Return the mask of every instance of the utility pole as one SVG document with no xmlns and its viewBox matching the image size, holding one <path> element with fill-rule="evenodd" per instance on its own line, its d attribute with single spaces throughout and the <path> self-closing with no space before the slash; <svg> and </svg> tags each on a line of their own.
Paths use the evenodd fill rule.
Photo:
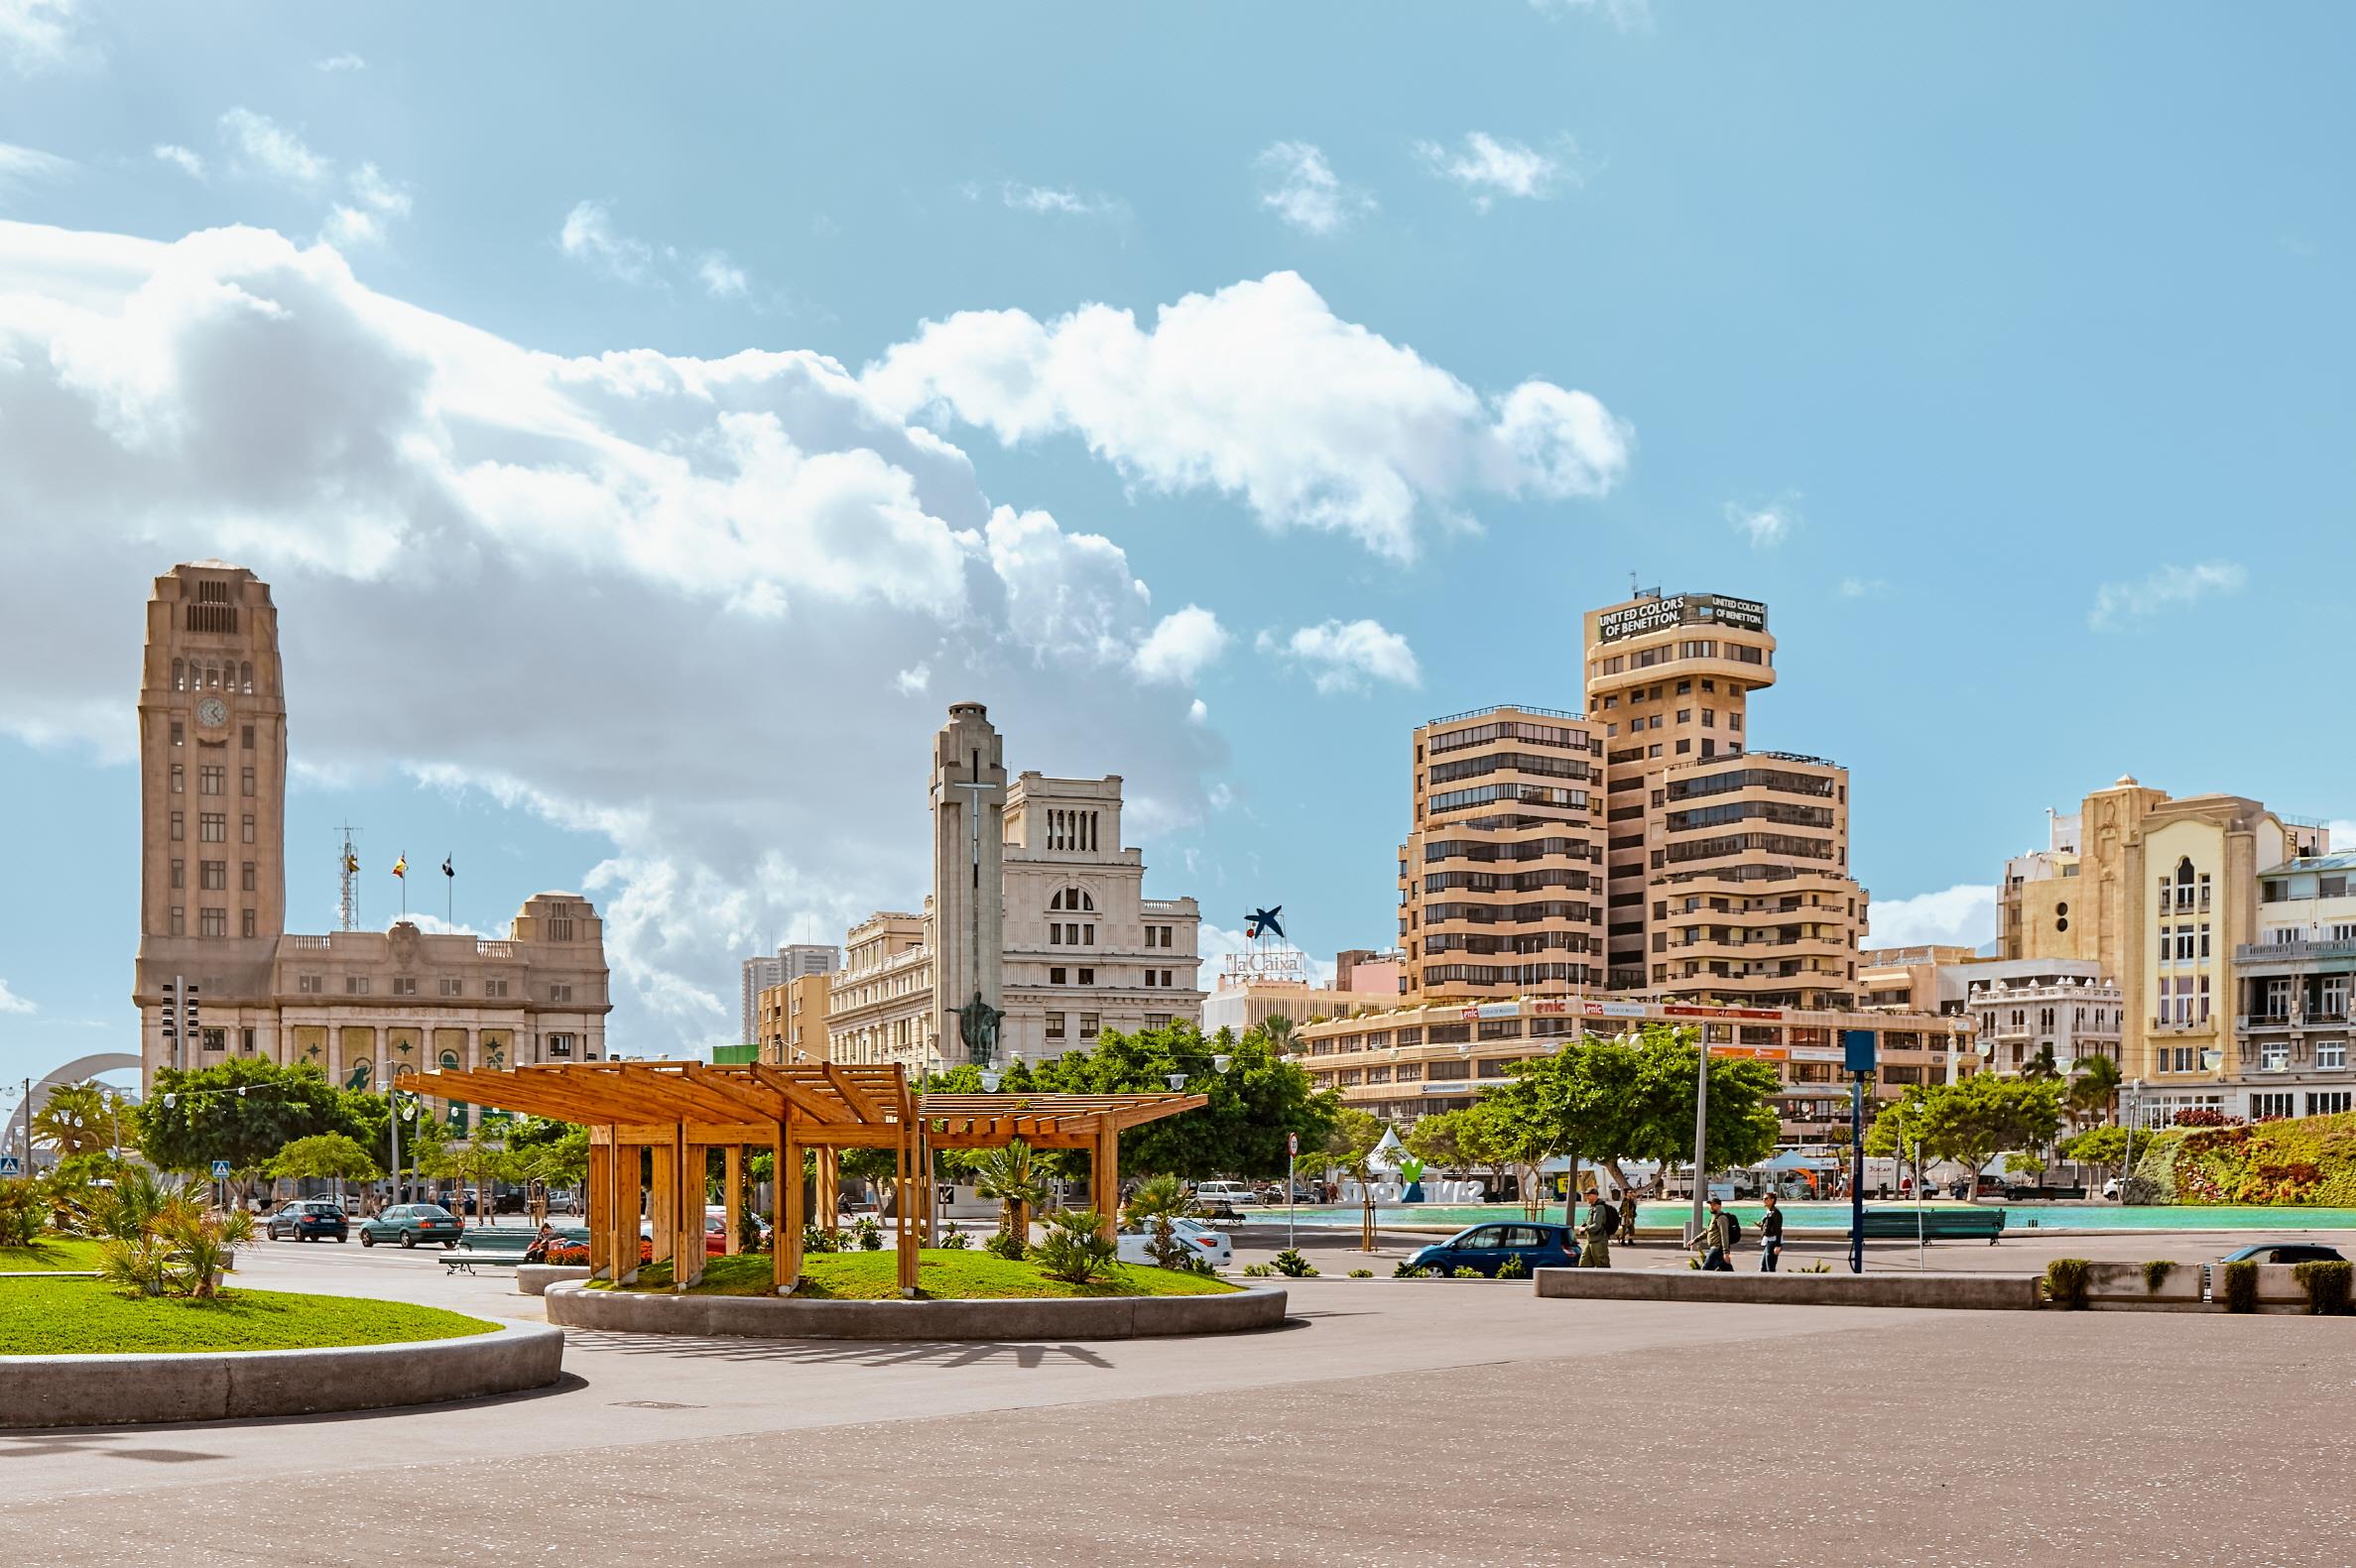
<svg viewBox="0 0 2356 1568">
<path fill-rule="evenodd" d="M 1706 1157 L 1708 1048 L 1706 1039 L 1696 1035 L 1698 1057 L 1696 1115 L 1694 1138 L 1694 1175 L 1688 1231 L 1688 1243 L 1703 1231 L 1707 1182 Z"/>
</svg>

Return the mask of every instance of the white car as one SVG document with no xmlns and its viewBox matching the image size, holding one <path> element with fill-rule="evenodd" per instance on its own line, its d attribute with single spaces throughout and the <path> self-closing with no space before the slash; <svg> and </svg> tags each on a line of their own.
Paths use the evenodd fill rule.
<svg viewBox="0 0 2356 1568">
<path fill-rule="evenodd" d="M 1180 1218 L 1172 1221 L 1175 1234 L 1195 1254 L 1217 1268 L 1231 1266 L 1233 1255 L 1229 1237 L 1192 1220 Z M 1152 1266 L 1156 1261 L 1152 1253 L 1153 1233 L 1150 1226 L 1125 1226 L 1117 1234 L 1118 1258 L 1124 1264 Z"/>
<path fill-rule="evenodd" d="M 1194 1202 L 1204 1206 L 1222 1202 L 1237 1207 L 1255 1205 L 1258 1201 L 1257 1195 L 1248 1184 L 1238 1181 L 1211 1180 L 1199 1183 L 1193 1193 Z"/>
</svg>

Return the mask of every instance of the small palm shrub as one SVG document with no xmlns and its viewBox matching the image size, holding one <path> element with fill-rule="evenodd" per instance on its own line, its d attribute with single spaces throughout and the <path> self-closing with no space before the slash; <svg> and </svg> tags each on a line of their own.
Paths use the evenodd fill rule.
<svg viewBox="0 0 2356 1568">
<path fill-rule="evenodd" d="M 863 1251 L 880 1251 L 882 1246 L 881 1226 L 873 1218 L 862 1218 L 857 1224 L 856 1235 L 858 1248 Z"/>
<path fill-rule="evenodd" d="M 1485 1277 L 1479 1270 L 1468 1266 L 1457 1266 L 1451 1270 L 1450 1277 L 1465 1279 L 1475 1279 Z"/>
<path fill-rule="evenodd" d="M 1393 1278 L 1426 1278 L 1432 1277 L 1432 1269 L 1417 1266 L 1404 1260 L 1395 1266 Z"/>
<path fill-rule="evenodd" d="M 2044 1275 L 2044 1292 L 2048 1302 L 2065 1310 L 2086 1310 L 2089 1264 L 2087 1260 L 2062 1258 L 2049 1261 Z"/>
<path fill-rule="evenodd" d="M 1030 1250 L 1022 1240 L 1009 1231 L 1000 1230 L 987 1238 L 983 1244 L 984 1250 L 1001 1259 L 1012 1262 L 1022 1261 Z"/>
<path fill-rule="evenodd" d="M 2172 1261 L 2165 1260 L 2147 1261 L 2141 1267 L 2147 1293 L 2155 1293 L 2161 1289 L 2176 1266 Z"/>
<path fill-rule="evenodd" d="M 804 1227 L 803 1249 L 806 1254 L 832 1253 L 838 1251 L 836 1231 L 831 1228 L 812 1225 Z"/>
<path fill-rule="evenodd" d="M 1373 1270 L 1366 1268 L 1354 1268 L 1348 1271 L 1348 1278 L 1373 1278 Z"/>
<path fill-rule="evenodd" d="M 1496 1277 L 1503 1279 L 1511 1278 L 1516 1279 L 1530 1277 L 1530 1271 L 1526 1260 L 1519 1253 L 1511 1255 L 1500 1266 Z"/>
<path fill-rule="evenodd" d="M 1246 1277 L 1257 1278 L 1274 1277 L 1275 1271 L 1268 1264 L 1249 1264 L 1244 1266 L 1240 1271 Z"/>
<path fill-rule="evenodd" d="M 29 1247 L 39 1239 L 49 1220 L 49 1206 L 32 1183 L 23 1181 L 0 1182 L 0 1247 Z"/>
<path fill-rule="evenodd" d="M 969 1250 L 972 1246 L 972 1240 L 969 1234 L 961 1231 L 950 1231 L 941 1238 L 939 1245 L 943 1250 Z"/>
<path fill-rule="evenodd" d="M 105 1237 L 98 1246 L 98 1271 L 101 1279 L 128 1292 L 146 1296 L 162 1296 L 172 1266 L 171 1249 L 159 1236 L 142 1235 L 130 1238 Z"/>
<path fill-rule="evenodd" d="M 1117 1247 L 1093 1211 L 1062 1210 L 1050 1217 L 1047 1235 L 1034 1250 L 1041 1271 L 1059 1281 L 1079 1285 L 1091 1284 L 1107 1278 L 1118 1266 Z"/>
<path fill-rule="evenodd" d="M 1288 1277 L 1300 1278 L 1318 1275 L 1319 1270 L 1312 1265 L 1296 1249 L 1287 1249 L 1278 1253 L 1272 1261 L 1275 1270 Z"/>
</svg>

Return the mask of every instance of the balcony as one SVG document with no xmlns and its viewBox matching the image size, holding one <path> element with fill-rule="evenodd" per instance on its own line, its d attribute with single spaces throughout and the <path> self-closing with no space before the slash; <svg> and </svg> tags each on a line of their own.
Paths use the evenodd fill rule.
<svg viewBox="0 0 2356 1568">
<path fill-rule="evenodd" d="M 2236 945 L 2233 961 L 2241 964 L 2344 962 L 2356 966 L 2356 940 L 2319 940 Z"/>
</svg>

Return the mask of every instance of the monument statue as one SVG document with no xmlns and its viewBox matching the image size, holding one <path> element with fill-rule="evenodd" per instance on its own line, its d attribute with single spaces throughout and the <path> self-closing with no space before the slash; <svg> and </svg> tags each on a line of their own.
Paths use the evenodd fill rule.
<svg viewBox="0 0 2356 1568">
<path fill-rule="evenodd" d="M 960 1034 L 967 1049 L 968 1059 L 973 1065 L 987 1067 L 993 1060 L 1001 1024 L 1004 1017 L 1003 1010 L 991 1006 L 977 988 L 971 1000 L 957 1011 Z"/>
</svg>

